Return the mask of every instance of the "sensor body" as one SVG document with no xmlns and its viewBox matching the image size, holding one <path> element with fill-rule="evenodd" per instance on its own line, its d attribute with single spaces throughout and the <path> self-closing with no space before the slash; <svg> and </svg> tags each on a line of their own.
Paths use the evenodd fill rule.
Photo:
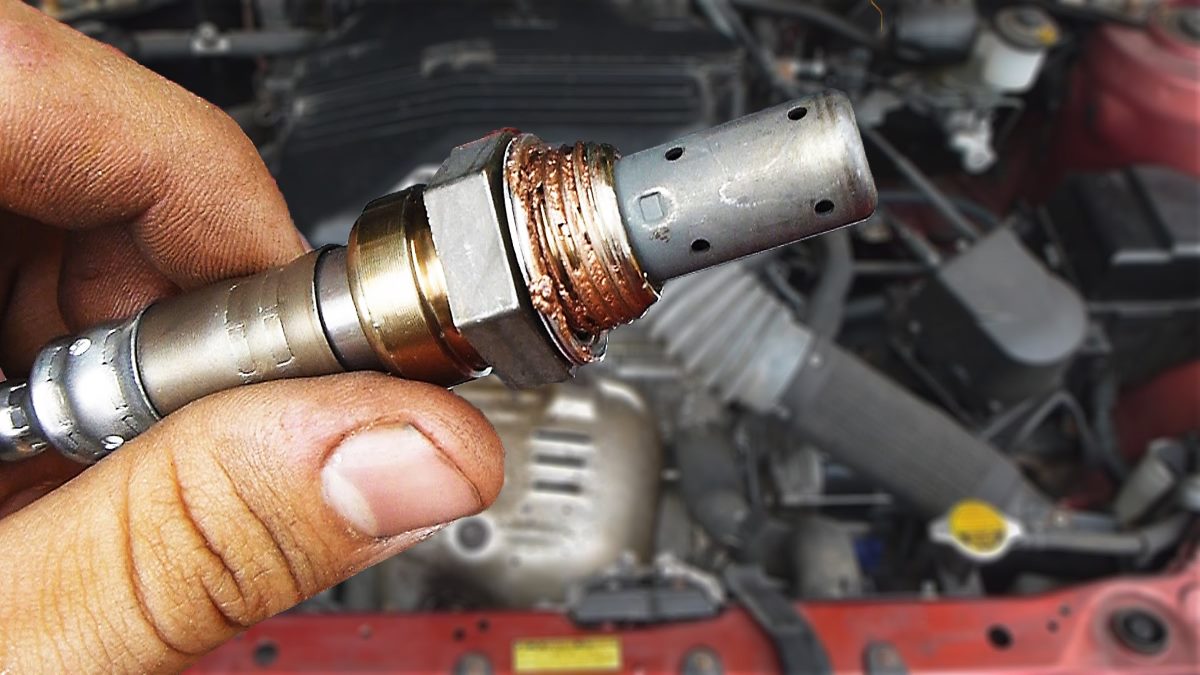
<svg viewBox="0 0 1200 675">
<path fill-rule="evenodd" d="M 28 382 L 4 382 L 0 408 L 0 458 L 11 461 L 31 456 L 51 445 L 78 462 L 96 462 L 173 410 L 216 391 L 267 380 L 373 369 L 449 387 L 493 372 L 511 386 L 528 387 L 564 380 L 579 366 L 603 357 L 608 330 L 637 319 L 655 302 L 666 280 L 862 220 L 875 210 L 876 194 L 850 104 L 840 93 L 795 100 L 621 159 L 613 147 L 585 142 L 555 148 L 530 135 L 506 129 L 454 149 L 431 181 L 368 203 L 345 246 L 317 250 L 282 267 L 160 301 L 130 320 L 98 326 L 48 345 L 37 357 Z"/>
</svg>

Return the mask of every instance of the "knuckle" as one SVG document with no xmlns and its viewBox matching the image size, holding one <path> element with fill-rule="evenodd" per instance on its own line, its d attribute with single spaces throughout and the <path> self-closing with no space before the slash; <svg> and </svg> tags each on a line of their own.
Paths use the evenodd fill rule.
<svg viewBox="0 0 1200 675">
<path fill-rule="evenodd" d="M 133 595 L 139 612 L 158 639 L 173 650 L 189 655 L 200 653 L 237 632 L 297 603 L 306 595 L 304 579 L 298 574 L 294 556 L 276 534 L 276 527 L 239 494 L 237 486 L 215 461 L 183 461 L 172 452 L 163 452 L 137 468 L 158 475 L 130 477 L 129 496 L 127 546 Z M 163 485 L 175 486 L 164 494 Z"/>
<path fill-rule="evenodd" d="M 257 169 L 262 163 L 259 153 L 236 120 L 223 110 L 202 99 L 198 99 L 196 105 L 200 108 L 199 113 L 205 123 L 200 133 L 202 142 L 215 153 L 219 153 L 226 162 L 231 160 L 245 162 Z"/>
</svg>

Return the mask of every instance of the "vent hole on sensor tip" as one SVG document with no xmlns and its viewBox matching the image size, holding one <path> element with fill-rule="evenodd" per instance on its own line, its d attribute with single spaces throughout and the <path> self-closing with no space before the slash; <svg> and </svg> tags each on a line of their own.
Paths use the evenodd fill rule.
<svg viewBox="0 0 1200 675">
<path fill-rule="evenodd" d="M 664 156 L 666 160 L 670 161 L 674 161 L 680 158 L 684 152 L 683 148 L 679 147 L 673 147 L 666 152 Z"/>
<path fill-rule="evenodd" d="M 795 121 L 804 118 L 808 112 L 807 108 L 803 106 L 800 106 L 793 108 L 787 113 L 787 117 L 791 120 Z"/>
<path fill-rule="evenodd" d="M 698 253 L 702 253 L 708 251 L 711 247 L 710 242 L 705 239 L 696 239 L 691 244 L 691 251 Z"/>
<path fill-rule="evenodd" d="M 815 204 L 814 209 L 817 214 L 824 215 L 828 214 L 834 210 L 835 206 L 833 202 L 827 199 L 824 199 L 819 201 Z"/>
</svg>

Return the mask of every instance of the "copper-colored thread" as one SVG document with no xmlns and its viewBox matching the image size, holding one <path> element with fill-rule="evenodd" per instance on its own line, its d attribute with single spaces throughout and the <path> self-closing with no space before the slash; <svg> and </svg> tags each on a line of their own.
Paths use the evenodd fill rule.
<svg viewBox="0 0 1200 675">
<path fill-rule="evenodd" d="M 612 182 L 612 169 L 617 156 L 611 147 L 582 143 L 554 148 L 527 134 L 514 141 L 505 167 L 507 184 L 515 213 L 528 232 L 527 272 L 530 295 L 536 309 L 547 318 L 559 343 L 573 353 L 568 355 L 585 362 L 592 357 L 590 346 L 605 331 L 638 318 L 658 297 L 633 258 L 618 212 Z"/>
</svg>

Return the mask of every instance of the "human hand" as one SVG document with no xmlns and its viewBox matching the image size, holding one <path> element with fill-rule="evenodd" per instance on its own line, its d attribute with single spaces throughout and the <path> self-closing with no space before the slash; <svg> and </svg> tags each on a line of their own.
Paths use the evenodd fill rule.
<svg viewBox="0 0 1200 675">
<path fill-rule="evenodd" d="M 441 523 L 479 511 L 495 498 L 502 480 L 502 449 L 488 422 L 464 401 L 439 388 L 370 373 L 259 384 L 217 394 L 188 405 L 86 472 L 50 451 L 0 471 L 0 672 L 160 671 L 178 669 L 248 627 L 419 541 Z M 158 297 L 287 262 L 305 251 L 277 189 L 250 142 L 227 116 L 199 98 L 15 0 L 0 0 L 0 365 L 8 376 L 24 375 L 38 349 L 50 339 L 101 321 L 127 317 Z"/>
</svg>

